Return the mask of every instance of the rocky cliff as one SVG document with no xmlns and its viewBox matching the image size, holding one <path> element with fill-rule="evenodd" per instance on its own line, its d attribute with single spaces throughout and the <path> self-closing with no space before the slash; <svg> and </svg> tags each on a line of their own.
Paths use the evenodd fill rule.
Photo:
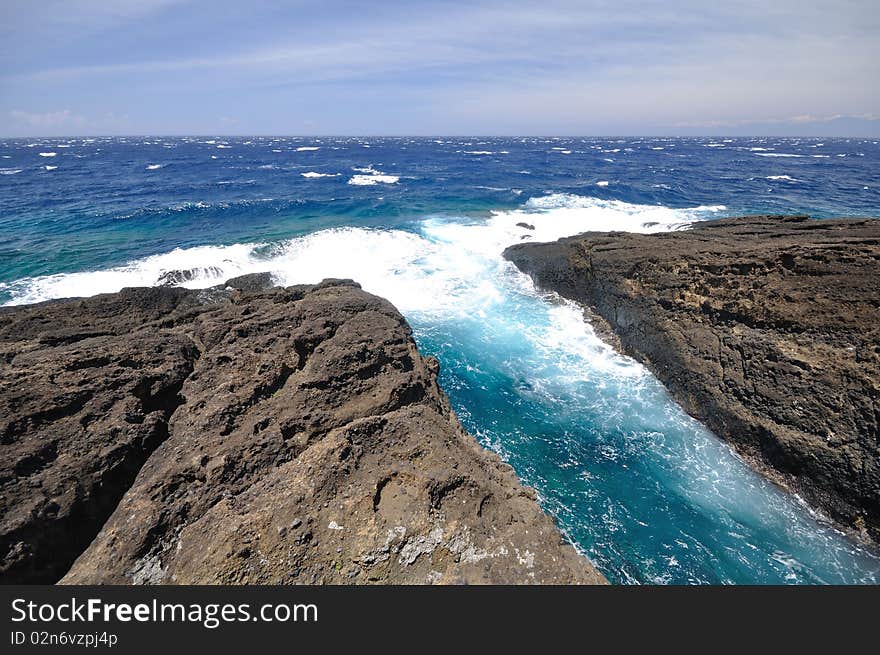
<svg viewBox="0 0 880 655">
<path fill-rule="evenodd" d="M 438 361 L 420 356 L 405 320 L 388 302 L 364 292 L 351 281 L 327 281 L 316 286 L 272 287 L 268 276 L 258 274 L 203 291 L 163 287 L 0 310 L 0 581 L 9 582 L 116 583 L 600 583 L 604 578 L 568 544 L 508 466 L 482 448 L 460 426 L 437 382 Z"/>
<path fill-rule="evenodd" d="M 600 328 L 605 321 L 622 350 L 647 364 L 685 409 L 779 481 L 798 492 L 841 523 L 874 540 L 880 539 L 880 219 L 814 220 L 804 216 L 753 216 L 696 223 L 688 230 L 660 234 L 588 233 L 546 244 L 519 244 L 508 249 L 504 255 L 543 287 L 585 304 Z"/>
</svg>

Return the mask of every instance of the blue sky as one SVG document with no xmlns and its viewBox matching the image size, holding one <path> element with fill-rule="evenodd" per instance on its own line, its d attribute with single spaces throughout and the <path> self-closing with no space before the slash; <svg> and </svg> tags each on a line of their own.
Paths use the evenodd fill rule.
<svg viewBox="0 0 880 655">
<path fill-rule="evenodd" d="M 458 2 L 379 1 L 77 0 L 2 0 L 0 7 L 0 136 L 102 134 L 584 134 L 753 134 L 880 135 L 880 4 L 876 0 L 711 2 L 679 0 L 665 2 L 569 0 Z"/>
</svg>

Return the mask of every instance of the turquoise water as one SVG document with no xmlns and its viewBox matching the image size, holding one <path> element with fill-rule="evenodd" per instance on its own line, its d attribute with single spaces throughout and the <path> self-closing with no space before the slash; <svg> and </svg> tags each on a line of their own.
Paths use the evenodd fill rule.
<svg viewBox="0 0 880 655">
<path fill-rule="evenodd" d="M 576 306 L 536 290 L 529 279 L 500 257 L 502 250 L 527 234 L 517 223 L 534 224 L 533 240 L 548 240 L 590 229 L 648 231 L 679 229 L 696 220 L 753 211 L 808 211 L 820 216 L 878 214 L 877 143 L 841 140 L 621 140 L 151 139 L 1 143 L 0 197 L 0 301 L 18 303 L 153 284 L 166 270 L 198 268 L 201 272 L 190 286 L 209 286 L 239 273 L 270 270 L 280 283 L 314 282 L 326 277 L 350 277 L 396 304 L 412 324 L 420 347 L 441 360 L 441 381 L 463 423 L 480 441 L 510 462 L 573 542 L 615 583 L 877 583 L 880 560 L 823 522 L 800 501 L 763 480 L 706 429 L 683 413 L 643 366 L 614 352 L 596 337 Z"/>
</svg>

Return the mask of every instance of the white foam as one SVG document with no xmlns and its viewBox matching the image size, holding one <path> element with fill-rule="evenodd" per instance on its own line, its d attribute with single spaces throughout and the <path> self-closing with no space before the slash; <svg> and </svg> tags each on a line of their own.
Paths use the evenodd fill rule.
<svg viewBox="0 0 880 655">
<path fill-rule="evenodd" d="M 54 170 L 58 168 L 58 166 L 45 165 L 44 168 L 46 171 L 50 171 Z"/>
<path fill-rule="evenodd" d="M 651 232 L 679 229 L 693 221 L 724 209 L 720 206 L 680 209 L 624 203 L 568 194 L 552 194 L 530 199 L 520 209 L 494 212 L 480 223 L 464 223 L 448 219 L 431 219 L 423 221 L 420 234 L 398 230 L 381 230 L 350 227 L 317 232 L 276 244 L 241 244 L 178 249 L 101 271 L 62 274 L 22 279 L 7 286 L 14 304 L 30 303 L 55 298 L 88 295 L 116 291 L 125 286 L 148 286 L 156 284 L 163 272 L 179 269 L 200 269 L 203 273 L 183 286 L 194 288 L 211 286 L 237 275 L 268 270 L 283 284 L 316 282 L 326 277 L 350 277 L 358 280 L 366 289 L 386 296 L 405 311 L 458 313 L 468 313 L 500 298 L 499 275 L 506 281 L 511 273 L 500 254 L 506 246 L 520 242 L 524 231 L 516 223 L 527 222 L 536 228 L 529 233 L 535 241 L 549 241 L 580 232 L 617 230 Z M 528 287 L 526 276 L 515 277 L 518 285 Z"/>
<path fill-rule="evenodd" d="M 332 177 L 336 177 L 340 175 L 340 173 L 323 173 L 310 171 L 308 172 L 301 173 L 302 176 L 306 178 L 319 178 Z"/>
<path fill-rule="evenodd" d="M 349 185 L 366 186 L 380 184 L 395 184 L 400 180 L 399 176 L 390 175 L 374 169 L 370 166 L 366 167 L 354 168 L 353 170 L 362 174 L 355 175 L 347 181 Z"/>
<path fill-rule="evenodd" d="M 607 187 L 609 184 L 609 182 L 605 180 L 600 181 L 596 182 L 596 185 L 602 187 Z"/>
<path fill-rule="evenodd" d="M 162 168 L 164 166 L 161 164 L 152 164 L 146 166 L 146 170 L 157 170 Z"/>
<path fill-rule="evenodd" d="M 216 147 L 216 148 L 221 149 L 229 149 L 233 147 L 228 145 L 222 144 L 218 144 Z"/>
<path fill-rule="evenodd" d="M 41 152 L 40 151 L 39 156 L 44 157 L 54 157 L 58 154 L 55 152 Z"/>
<path fill-rule="evenodd" d="M 787 175 L 772 175 L 765 178 L 769 180 L 784 181 L 797 182 L 801 182 L 801 180 L 792 177 Z"/>
<path fill-rule="evenodd" d="M 393 184 L 399 182 L 399 176 L 376 174 L 374 175 L 356 175 L 348 180 L 348 185 L 365 186 L 379 184 Z"/>
<path fill-rule="evenodd" d="M 301 147 L 297 147 L 296 150 L 297 152 L 310 151 L 316 151 L 320 149 L 320 147 L 310 146 L 303 146 Z"/>
</svg>

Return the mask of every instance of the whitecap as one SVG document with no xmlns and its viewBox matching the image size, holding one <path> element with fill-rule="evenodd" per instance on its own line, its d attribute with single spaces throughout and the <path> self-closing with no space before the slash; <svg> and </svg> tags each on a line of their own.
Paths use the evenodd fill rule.
<svg viewBox="0 0 880 655">
<path fill-rule="evenodd" d="M 24 169 L 8 168 L 0 168 L 0 175 L 12 175 L 20 173 Z"/>
<path fill-rule="evenodd" d="M 766 157 L 785 158 L 802 158 L 807 156 L 800 154 L 778 153 L 768 152 L 770 153 L 755 152 L 756 156 Z"/>
<path fill-rule="evenodd" d="M 464 153 L 465 154 L 481 156 L 495 154 L 491 151 L 484 151 L 477 150 L 473 151 L 463 151 Z"/>
<path fill-rule="evenodd" d="M 151 164 L 146 166 L 146 170 L 156 170 L 161 168 L 164 166 L 161 164 Z"/>
<path fill-rule="evenodd" d="M 45 165 L 44 168 L 46 171 L 50 171 L 54 170 L 58 168 L 58 166 Z"/>
<path fill-rule="evenodd" d="M 765 178 L 771 180 L 781 181 L 798 182 L 803 181 L 792 177 L 788 175 L 772 175 Z"/>
<path fill-rule="evenodd" d="M 596 182 L 596 185 L 600 187 L 607 187 L 609 184 L 609 182 L 605 180 L 601 180 Z"/>
<path fill-rule="evenodd" d="M 316 151 L 320 149 L 319 147 L 311 146 L 303 146 L 301 147 L 297 147 L 296 150 L 297 152 L 310 151 Z"/>
<path fill-rule="evenodd" d="M 40 151 L 39 156 L 44 157 L 54 157 L 58 154 L 55 152 L 41 152 Z"/>
<path fill-rule="evenodd" d="M 308 172 L 301 173 L 302 176 L 306 178 L 317 178 L 332 177 L 336 177 L 340 175 L 340 173 L 323 173 L 310 171 Z"/>
<path fill-rule="evenodd" d="M 375 169 L 371 166 L 365 167 L 353 167 L 353 170 L 359 173 L 348 180 L 348 185 L 362 186 L 366 186 L 378 184 L 393 184 L 399 182 L 399 176 L 391 175 Z"/>
<path fill-rule="evenodd" d="M 379 184 L 393 184 L 399 182 L 399 176 L 380 174 L 363 174 L 355 175 L 346 182 L 350 185 L 365 186 Z"/>
</svg>

